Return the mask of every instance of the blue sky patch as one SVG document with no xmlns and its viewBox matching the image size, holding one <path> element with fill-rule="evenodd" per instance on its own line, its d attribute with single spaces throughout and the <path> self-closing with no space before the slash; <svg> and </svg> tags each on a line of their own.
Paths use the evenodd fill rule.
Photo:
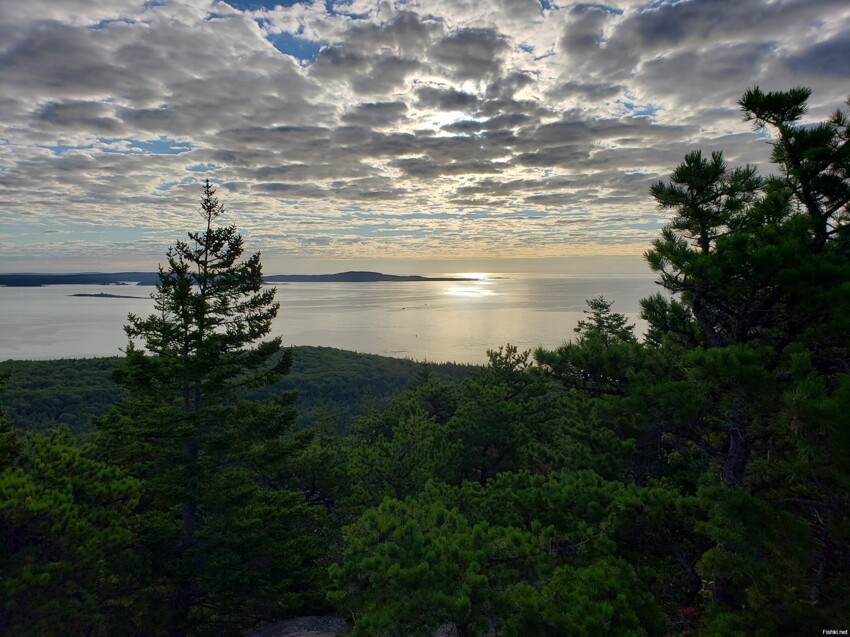
<svg viewBox="0 0 850 637">
<path fill-rule="evenodd" d="M 242 11 L 254 11 L 263 9 L 272 10 L 279 6 L 288 7 L 298 4 L 304 4 L 310 0 L 228 0 L 228 4 L 235 9 Z"/>
<path fill-rule="evenodd" d="M 198 164 L 186 167 L 186 170 L 193 172 L 208 172 L 217 170 L 221 168 L 221 166 L 217 164 L 213 163 L 208 163 L 206 164 Z"/>
<path fill-rule="evenodd" d="M 621 103 L 627 115 L 633 117 L 652 117 L 658 112 L 658 108 L 651 104 L 640 105 L 629 101 L 622 101 Z"/>
<path fill-rule="evenodd" d="M 176 186 L 181 185 L 186 185 L 190 184 L 195 183 L 195 179 L 192 177 L 186 177 L 181 180 L 177 181 L 171 181 L 162 183 L 157 186 L 157 190 L 162 191 L 167 191 Z"/>
<path fill-rule="evenodd" d="M 60 144 L 58 145 L 45 145 L 40 147 L 50 150 L 57 156 L 62 156 L 69 150 L 88 150 L 93 149 L 93 145 L 85 145 L 81 146 L 67 145 Z"/>
<path fill-rule="evenodd" d="M 162 155 L 169 155 L 178 154 L 192 150 L 192 145 L 188 142 L 182 142 L 163 137 L 157 140 L 151 141 L 142 141 L 133 139 L 111 138 L 98 138 L 98 142 L 108 144 L 120 141 L 127 141 L 129 148 L 124 150 L 109 148 L 102 149 L 102 152 L 121 154 L 139 154 Z"/>
<path fill-rule="evenodd" d="M 575 6 L 575 10 L 582 10 L 590 8 L 598 9 L 608 13 L 612 15 L 621 15 L 625 12 L 621 9 L 598 3 L 582 3 Z"/>
<path fill-rule="evenodd" d="M 113 24 L 117 23 L 121 23 L 129 25 L 136 24 L 134 20 L 123 18 L 118 18 L 114 19 L 104 19 L 88 27 L 93 30 L 101 30 L 106 28 Z"/>
<path fill-rule="evenodd" d="M 659 9 L 665 6 L 673 6 L 683 1 L 684 0 L 652 0 L 652 1 L 643 6 L 638 8 L 638 12 L 643 12 L 648 10 L 652 10 Z"/>
<path fill-rule="evenodd" d="M 267 36 L 269 40 L 278 51 L 291 56 L 303 61 L 314 61 L 318 55 L 322 45 L 320 42 L 299 37 L 290 33 L 285 32 L 280 34 Z"/>
</svg>

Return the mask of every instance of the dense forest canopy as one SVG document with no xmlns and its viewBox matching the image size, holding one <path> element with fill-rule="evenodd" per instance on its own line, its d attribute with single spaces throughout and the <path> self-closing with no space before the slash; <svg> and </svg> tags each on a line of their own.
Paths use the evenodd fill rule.
<svg viewBox="0 0 850 637">
<path fill-rule="evenodd" d="M 264 387 L 245 390 L 245 397 L 249 399 L 267 397 L 289 391 L 297 392 L 295 429 L 300 430 L 332 418 L 341 432 L 347 432 L 355 417 L 370 410 L 382 408 L 391 397 L 407 389 L 415 380 L 424 364 L 416 361 L 348 351 L 328 347 L 294 346 L 292 371 L 281 379 Z M 101 415 L 127 394 L 113 378 L 114 369 L 122 360 L 118 358 L 92 358 L 39 361 L 11 360 L 0 362 L 0 373 L 10 374 L 1 402 L 9 421 L 14 427 L 43 433 L 52 428 L 64 426 L 76 435 L 87 436 L 94 431 L 93 418 Z M 453 363 L 425 363 L 436 378 L 449 382 L 460 382 L 475 370 L 476 366 Z"/>
<path fill-rule="evenodd" d="M 0 429 L 3 634 L 236 635 L 296 614 L 335 613 L 349 620 L 354 635 L 430 636 L 441 626 L 460 636 L 804 635 L 850 624 L 850 427 L 850 306 L 850 160 L 848 115 L 841 109 L 820 125 L 804 125 L 808 89 L 766 93 L 754 87 L 739 101 L 745 118 L 772 135 L 774 175 L 729 165 L 720 153 L 693 152 L 649 193 L 672 218 L 645 255 L 665 291 L 641 302 L 649 329 L 643 340 L 605 298 L 593 298 L 572 339 L 557 349 L 522 352 L 509 345 L 489 353 L 489 364 L 456 384 L 426 366 L 388 405 L 361 413 L 344 434 L 331 413 L 298 429 L 292 392 L 267 391 L 248 400 L 240 388 L 286 377 L 293 356 L 274 339 L 263 342 L 276 307 L 271 293 L 261 291 L 259 255 L 241 261 L 241 239 L 234 229 L 213 226 L 220 207 L 209 183 L 202 200 L 206 229 L 171 249 L 156 291 L 158 315 L 130 318 L 128 333 L 141 347 L 130 346 L 116 376 L 124 390 L 119 403 L 95 419 L 95 435 L 83 444 L 66 433 L 25 433 L 4 423 Z"/>
</svg>

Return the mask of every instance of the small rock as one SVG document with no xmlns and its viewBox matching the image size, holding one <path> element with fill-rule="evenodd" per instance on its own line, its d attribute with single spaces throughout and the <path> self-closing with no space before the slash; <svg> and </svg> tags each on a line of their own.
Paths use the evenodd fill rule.
<svg viewBox="0 0 850 637">
<path fill-rule="evenodd" d="M 249 634 L 248 637 L 334 637 L 340 633 L 349 633 L 349 628 L 344 619 L 328 616 L 307 616 L 290 619 L 267 626 Z"/>
</svg>

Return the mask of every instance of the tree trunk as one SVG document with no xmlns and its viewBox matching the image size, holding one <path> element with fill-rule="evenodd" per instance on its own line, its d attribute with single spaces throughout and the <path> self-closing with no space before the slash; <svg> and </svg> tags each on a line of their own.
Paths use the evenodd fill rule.
<svg viewBox="0 0 850 637">
<path fill-rule="evenodd" d="M 708 341 L 710 347 L 722 347 L 725 343 L 714 327 L 713 323 L 709 318 L 709 313 L 707 309 L 704 305 L 702 299 L 699 294 L 695 294 L 692 304 L 692 311 Z"/>
<path fill-rule="evenodd" d="M 196 536 L 197 504 L 196 495 L 198 486 L 197 481 L 198 442 L 193 435 L 184 444 L 186 467 L 185 483 L 181 506 L 182 516 L 182 530 L 177 561 L 177 588 L 175 596 L 171 627 L 169 633 L 169 637 L 184 637 L 188 633 L 191 611 L 197 596 L 197 574 Z"/>
<path fill-rule="evenodd" d="M 748 443 L 745 436 L 745 424 L 733 420 L 729 425 L 729 445 L 726 456 L 721 475 L 721 479 L 724 485 L 728 487 L 738 487 L 742 485 L 749 453 Z"/>
<path fill-rule="evenodd" d="M 742 415 L 737 415 L 729 420 L 729 445 L 721 474 L 721 480 L 724 486 L 731 488 L 740 488 L 743 484 L 749 452 L 749 446 L 746 437 L 746 426 Z M 712 590 L 715 603 L 722 605 L 732 605 L 735 601 L 728 579 L 721 575 L 715 575 L 712 581 Z M 726 548 L 721 545 L 721 549 Z"/>
</svg>

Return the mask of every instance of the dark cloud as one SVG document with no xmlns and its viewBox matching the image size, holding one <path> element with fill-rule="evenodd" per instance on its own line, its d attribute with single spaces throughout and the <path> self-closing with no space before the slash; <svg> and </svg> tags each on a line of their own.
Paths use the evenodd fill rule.
<svg viewBox="0 0 850 637">
<path fill-rule="evenodd" d="M 404 102 L 380 102 L 376 103 L 363 103 L 358 105 L 343 115 L 342 119 L 345 123 L 369 127 L 384 128 L 398 123 L 404 118 L 408 108 Z"/>
<path fill-rule="evenodd" d="M 743 91 L 739 88 L 748 86 L 753 73 L 753 67 L 766 64 L 776 55 L 775 46 L 771 43 L 745 43 L 716 46 L 706 50 L 672 53 L 646 62 L 642 67 L 641 78 L 656 96 L 681 95 L 683 77 L 687 77 L 689 93 L 686 97 L 693 103 L 704 103 L 725 104 L 738 98 Z"/>
<path fill-rule="evenodd" d="M 675 3 L 664 3 L 632 13 L 618 32 L 635 40 L 639 46 L 652 50 L 684 45 L 692 43 L 727 41 L 741 34 L 758 37 L 762 33 L 769 39 L 778 32 L 809 27 L 816 16 L 824 17 L 835 11 L 847 8 L 845 0 L 784 0 L 780 2 L 742 2 L 738 0 L 689 0 Z"/>
<path fill-rule="evenodd" d="M 497 131 L 505 129 L 513 129 L 531 122 L 535 119 L 531 114 L 527 114 L 523 112 L 514 112 L 512 113 L 504 113 L 490 119 L 483 123 L 483 129 L 490 131 Z"/>
<path fill-rule="evenodd" d="M 521 72 L 513 72 L 504 77 L 497 78 L 488 85 L 485 94 L 486 99 L 507 98 L 512 98 L 517 91 L 534 84 L 534 79 L 530 74 Z"/>
<path fill-rule="evenodd" d="M 475 174 L 498 173 L 508 166 L 504 163 L 477 161 L 451 162 L 445 163 L 419 158 L 407 158 L 391 162 L 392 166 L 400 169 L 406 176 L 411 177 L 429 179 L 435 179 L 444 176 L 451 176 L 469 174 Z"/>
<path fill-rule="evenodd" d="M 590 4 L 578 4 L 569 11 L 569 17 L 559 40 L 560 49 L 568 58 L 571 72 L 567 81 L 576 81 L 576 76 L 582 78 L 579 83 L 588 84 L 616 84 L 626 82 L 640 62 L 640 54 L 627 40 L 623 42 L 619 35 L 623 31 L 617 14 L 602 5 Z"/>
<path fill-rule="evenodd" d="M 447 35 L 433 46 L 430 53 L 433 60 L 447 68 L 453 77 L 459 80 L 480 79 L 495 75 L 502 67 L 501 57 L 509 47 L 507 39 L 504 35 L 491 28 L 464 28 Z"/>
<path fill-rule="evenodd" d="M 436 36 L 443 31 L 443 21 L 433 17 L 425 19 L 413 12 L 402 11 L 386 24 L 354 24 L 343 36 L 347 44 L 369 51 L 390 49 L 396 52 L 414 55 L 420 54 Z"/>
<path fill-rule="evenodd" d="M 585 83 L 573 81 L 563 82 L 551 88 L 548 93 L 554 98 L 558 99 L 568 97 L 579 97 L 586 100 L 597 101 L 618 96 L 623 92 L 624 88 L 622 85 L 603 83 Z"/>
<path fill-rule="evenodd" d="M 109 105 L 102 102 L 76 101 L 52 103 L 45 104 L 37 111 L 36 117 L 40 120 L 61 129 L 69 129 L 75 131 L 88 131 L 98 135 L 116 134 L 124 128 L 123 123 L 118 119 L 112 116 L 113 110 Z"/>
<path fill-rule="evenodd" d="M 486 121 L 468 120 L 461 120 L 456 122 L 442 126 L 441 129 L 447 132 L 466 135 L 479 132 L 484 128 Z"/>
<path fill-rule="evenodd" d="M 312 76 L 322 79 L 345 77 L 352 73 L 367 71 L 371 67 L 368 57 L 344 45 L 337 45 L 325 48 L 319 54 L 315 62 L 310 68 Z"/>
<path fill-rule="evenodd" d="M 514 157 L 513 162 L 518 165 L 523 166 L 550 167 L 560 166 L 567 167 L 574 167 L 578 166 L 589 157 L 590 153 L 589 149 L 585 146 L 571 145 L 562 145 L 560 146 L 553 146 L 543 149 L 531 152 L 524 152 Z"/>
<path fill-rule="evenodd" d="M 358 94 L 385 94 L 403 85 L 407 77 L 416 72 L 421 66 L 417 59 L 403 58 L 392 55 L 382 55 L 374 60 L 367 71 L 354 75 L 351 79 L 351 86 Z"/>
<path fill-rule="evenodd" d="M 429 86 L 423 86 L 415 89 L 415 93 L 417 100 L 417 105 L 427 108 L 437 109 L 443 111 L 471 111 L 477 108 L 480 100 L 477 96 L 454 88 L 440 88 Z"/>
<path fill-rule="evenodd" d="M 792 56 L 785 62 L 792 72 L 804 74 L 812 74 L 845 78 L 850 77 L 850 31 L 825 41 L 815 44 L 801 53 Z"/>
<path fill-rule="evenodd" d="M 149 92 L 153 83 L 135 69 L 128 71 L 115 64 L 111 58 L 112 33 L 77 28 L 69 25 L 39 21 L 16 44 L 0 52 L 0 66 L 3 70 L 0 80 L 2 92 L 26 93 L 49 91 L 56 98 L 86 99 L 90 97 L 110 95 L 116 90 L 134 95 Z"/>
<path fill-rule="evenodd" d="M 598 50 L 604 41 L 604 28 L 612 17 L 612 13 L 601 6 L 589 4 L 577 4 L 570 11 L 570 19 L 561 37 L 560 44 L 563 50 L 575 56 L 591 55 Z"/>
</svg>

